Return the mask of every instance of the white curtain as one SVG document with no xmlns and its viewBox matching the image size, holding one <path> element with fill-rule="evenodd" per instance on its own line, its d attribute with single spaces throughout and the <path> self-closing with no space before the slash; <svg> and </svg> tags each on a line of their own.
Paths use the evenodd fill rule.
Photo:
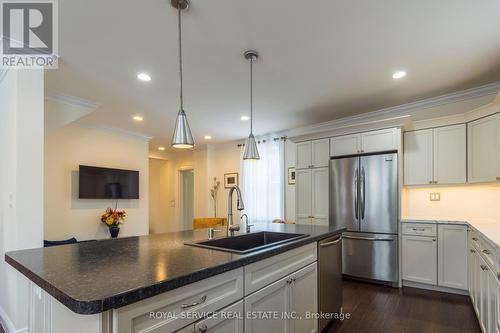
<svg viewBox="0 0 500 333">
<path fill-rule="evenodd" d="M 241 183 L 245 208 L 245 212 L 250 220 L 270 222 L 275 219 L 284 217 L 284 142 L 281 140 L 265 139 L 265 143 L 261 138 L 258 148 L 260 160 L 254 161 L 241 159 Z M 243 154 L 244 146 L 241 150 Z"/>
</svg>

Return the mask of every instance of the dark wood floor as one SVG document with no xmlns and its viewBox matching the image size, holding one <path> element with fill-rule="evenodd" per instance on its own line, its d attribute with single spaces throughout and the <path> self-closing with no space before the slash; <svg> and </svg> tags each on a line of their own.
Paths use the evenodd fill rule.
<svg viewBox="0 0 500 333">
<path fill-rule="evenodd" d="M 344 281 L 343 291 L 344 303 L 344 313 L 351 313 L 351 319 L 332 323 L 330 327 L 325 330 L 329 333 L 396 332 L 438 333 L 443 332 L 448 333 L 481 332 L 470 300 L 468 296 L 455 295 L 413 288 L 406 288 L 400 289 L 366 283 L 350 281 Z"/>
<path fill-rule="evenodd" d="M 2 326 L 0 323 L 0 333 L 5 333 L 5 331 L 4 331 Z"/>
</svg>

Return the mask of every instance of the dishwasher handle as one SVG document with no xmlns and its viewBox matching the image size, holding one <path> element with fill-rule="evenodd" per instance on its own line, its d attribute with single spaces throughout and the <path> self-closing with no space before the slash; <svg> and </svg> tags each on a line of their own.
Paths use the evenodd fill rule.
<svg viewBox="0 0 500 333">
<path fill-rule="evenodd" d="M 351 236 L 343 235 L 343 238 L 350 239 L 360 240 L 375 241 L 394 241 L 394 238 L 386 238 L 368 237 L 363 237 Z"/>
<path fill-rule="evenodd" d="M 341 236 L 336 239 L 336 240 L 328 242 L 320 243 L 320 247 L 326 247 L 330 246 L 335 245 L 341 242 L 342 238 L 342 236 Z"/>
</svg>

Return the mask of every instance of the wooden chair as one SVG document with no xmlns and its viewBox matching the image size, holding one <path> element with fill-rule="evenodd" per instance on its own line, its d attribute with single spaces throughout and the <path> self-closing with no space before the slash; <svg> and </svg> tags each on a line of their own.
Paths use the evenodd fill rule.
<svg viewBox="0 0 500 333">
<path fill-rule="evenodd" d="M 227 218 L 194 218 L 192 228 L 193 226 L 193 230 L 207 228 L 209 228 L 227 226 Z"/>
</svg>

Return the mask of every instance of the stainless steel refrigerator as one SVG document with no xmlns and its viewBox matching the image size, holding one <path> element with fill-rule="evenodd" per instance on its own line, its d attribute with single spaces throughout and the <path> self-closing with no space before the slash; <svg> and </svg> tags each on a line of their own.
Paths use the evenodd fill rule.
<svg viewBox="0 0 500 333">
<path fill-rule="evenodd" d="M 330 223 L 348 229 L 343 235 L 343 245 L 342 266 L 343 274 L 352 277 L 373 280 L 396 285 L 398 281 L 398 216 L 399 212 L 398 185 L 398 158 L 397 153 L 384 153 L 386 154 L 368 155 L 340 158 L 331 158 L 330 163 L 329 187 L 330 193 Z"/>
</svg>

